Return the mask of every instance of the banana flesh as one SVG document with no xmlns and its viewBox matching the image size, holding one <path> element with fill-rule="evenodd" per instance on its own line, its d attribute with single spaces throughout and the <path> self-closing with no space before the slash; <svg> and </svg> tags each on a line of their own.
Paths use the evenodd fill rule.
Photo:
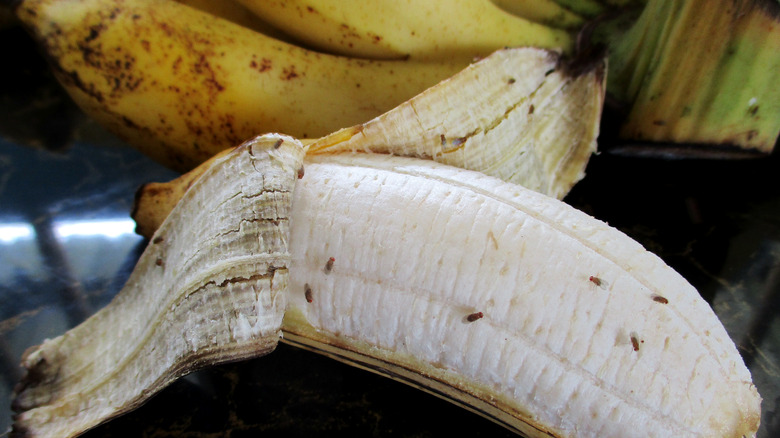
<svg viewBox="0 0 780 438">
<path fill-rule="evenodd" d="M 596 151 L 606 80 L 606 66 L 604 60 L 597 60 L 587 67 L 574 70 L 566 66 L 557 53 L 534 48 L 517 48 L 498 51 L 378 117 L 363 124 L 344 129 L 311 143 L 308 154 L 333 153 L 348 151 L 375 152 L 426 158 L 463 168 L 480 171 L 560 199 L 582 178 L 590 155 Z"/>
<path fill-rule="evenodd" d="M 366 154 L 306 157 L 306 174 L 295 190 L 291 219 L 289 304 L 284 318 L 284 340 L 402 380 L 454 401 L 527 436 L 660 436 L 754 436 L 760 417 L 760 398 L 734 345 L 711 309 L 692 286 L 655 256 L 623 234 L 559 201 L 481 174 L 426 161 Z"/>
<path fill-rule="evenodd" d="M 235 146 L 262 132 L 280 132 L 299 138 L 323 136 L 341 128 L 370 120 L 466 67 L 472 60 L 443 60 L 439 62 L 389 61 L 369 61 L 322 54 L 291 45 L 171 0 L 61 0 L 23 0 L 16 9 L 17 15 L 45 52 L 58 79 L 73 99 L 88 115 L 150 157 L 176 170 L 187 171 L 221 151 Z"/>
<path fill-rule="evenodd" d="M 14 433 L 20 436 L 60 437 L 75 436 L 113 417 L 135 408 L 176 378 L 208 365 L 260 356 L 273 351 L 277 344 L 286 301 L 289 261 L 288 243 L 291 194 L 302 164 L 303 150 L 299 142 L 289 137 L 270 135 L 257 138 L 217 161 L 198 179 L 155 234 L 124 288 L 108 306 L 72 330 L 27 352 L 22 363 L 28 374 L 16 389 Z"/>
</svg>

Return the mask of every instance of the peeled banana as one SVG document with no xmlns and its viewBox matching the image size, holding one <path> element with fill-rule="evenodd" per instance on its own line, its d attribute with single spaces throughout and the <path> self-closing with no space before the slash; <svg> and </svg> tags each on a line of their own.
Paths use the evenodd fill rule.
<svg viewBox="0 0 780 438">
<path fill-rule="evenodd" d="M 129 283 L 110 306 L 70 332 L 31 351 L 23 361 L 29 372 L 16 403 L 17 429 L 31 436 L 71 436 L 134 407 L 177 375 L 205 364 L 269 352 L 281 326 L 284 341 L 367 368 L 432 392 L 528 436 L 755 436 L 760 416 L 760 398 L 735 347 L 712 310 L 682 277 L 625 235 L 555 199 L 486 175 L 427 160 L 365 153 L 308 156 L 299 167 L 304 145 L 286 136 L 267 135 L 216 160 L 193 185 L 153 237 Z M 255 340 L 265 347 L 251 353 L 242 348 Z"/>
<path fill-rule="evenodd" d="M 761 400 L 737 350 L 711 309 L 690 284 L 655 256 L 623 234 L 559 201 L 481 174 L 426 161 L 377 155 L 307 156 L 306 175 L 295 189 L 291 219 L 289 301 L 283 324 L 284 340 L 383 373 L 450 399 L 527 436 L 629 437 L 634 436 L 753 436 L 758 427 Z"/>
</svg>

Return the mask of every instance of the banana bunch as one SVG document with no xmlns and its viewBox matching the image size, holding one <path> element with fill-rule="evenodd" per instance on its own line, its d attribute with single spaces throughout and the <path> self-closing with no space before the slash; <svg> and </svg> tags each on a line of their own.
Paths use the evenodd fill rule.
<svg viewBox="0 0 780 438">
<path fill-rule="evenodd" d="M 270 353 L 279 339 L 428 390 L 528 437 L 755 436 L 760 416 L 760 398 L 738 351 L 710 307 L 681 276 L 625 235 L 555 199 L 493 177 L 429 160 L 367 153 L 304 156 L 304 143 L 284 135 L 263 135 L 201 167 L 199 176 L 155 231 L 129 281 L 114 301 L 80 326 L 27 352 L 23 362 L 28 374 L 17 390 L 15 432 L 25 436 L 71 437 L 139 405 L 179 375 L 211 364 Z"/>
<path fill-rule="evenodd" d="M 589 56 L 595 44 L 608 46 L 613 73 L 609 76 L 608 93 L 618 105 L 610 113 L 608 138 L 616 138 L 625 146 L 651 142 L 678 153 L 721 152 L 735 145 L 738 151 L 770 153 L 780 131 L 780 97 L 772 81 L 780 63 L 780 14 L 775 0 L 739 0 L 732 9 L 729 0 L 658 0 L 459 0 L 455 1 L 387 0 L 328 2 L 317 0 L 269 1 L 247 0 L 63 0 L 20 0 L 14 12 L 39 43 L 61 84 L 84 111 L 133 146 L 166 166 L 185 172 L 216 154 L 262 132 L 281 132 L 301 139 L 318 138 L 345 127 L 361 124 L 386 112 L 496 50 L 516 46 L 544 48 L 566 55 Z M 698 145 L 693 148 L 677 147 L 681 143 Z"/>
<path fill-rule="evenodd" d="M 281 20 L 291 16 L 292 7 L 269 14 L 247 18 L 249 8 L 271 8 L 274 2 L 244 2 L 247 8 L 216 0 L 64 0 L 23 0 L 16 8 L 16 14 L 45 52 L 59 81 L 78 105 L 94 119 L 153 159 L 180 171 L 187 171 L 224 149 L 231 148 L 262 132 L 280 132 L 302 139 L 319 137 L 345 127 L 363 123 L 389 110 L 468 66 L 473 60 L 508 46 L 534 46 L 566 54 L 572 50 L 573 37 L 565 31 L 541 25 L 505 12 L 487 0 L 464 0 L 453 6 L 446 2 L 415 1 L 401 7 L 401 2 L 327 2 L 341 13 L 352 11 L 358 15 L 337 18 L 347 20 L 343 27 L 332 20 L 320 28 L 309 22 Z M 342 29 L 349 28 L 363 40 L 367 30 L 353 28 L 368 15 L 376 18 L 365 25 L 387 22 L 380 35 L 372 34 L 370 46 L 384 56 L 339 56 L 343 51 L 324 51 L 322 45 L 290 43 L 304 31 L 322 41 L 343 41 Z M 399 26 L 424 10 L 425 26 L 415 20 Z M 391 22 L 390 10 L 408 11 Z M 383 4 L 387 14 L 380 19 L 375 10 Z M 344 47 L 363 47 L 351 38 Z"/>
</svg>

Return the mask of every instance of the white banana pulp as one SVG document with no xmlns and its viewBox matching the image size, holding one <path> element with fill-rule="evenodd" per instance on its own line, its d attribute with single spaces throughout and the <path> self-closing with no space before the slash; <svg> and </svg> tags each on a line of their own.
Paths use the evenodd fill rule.
<svg viewBox="0 0 780 438">
<path fill-rule="evenodd" d="M 284 323 L 285 339 L 385 373 L 451 399 L 518 431 L 535 436 L 741 436 L 757 429 L 760 399 L 736 348 L 710 307 L 686 280 L 631 238 L 559 201 L 479 173 L 420 160 L 365 154 L 309 157 L 305 175 L 296 186 L 291 217 L 289 301 Z"/>
</svg>

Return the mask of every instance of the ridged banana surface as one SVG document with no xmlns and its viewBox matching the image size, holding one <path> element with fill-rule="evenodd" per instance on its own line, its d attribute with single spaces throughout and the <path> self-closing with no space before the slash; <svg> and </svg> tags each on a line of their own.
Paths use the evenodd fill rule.
<svg viewBox="0 0 780 438">
<path fill-rule="evenodd" d="M 174 169 L 186 171 L 221 151 L 264 132 L 280 132 L 299 138 L 323 136 L 341 128 L 370 120 L 466 67 L 472 60 L 443 60 L 439 62 L 371 61 L 323 54 L 288 44 L 172 0 L 23 0 L 16 8 L 17 15 L 42 47 L 57 77 L 74 100 L 87 114 L 146 154 Z"/>
<path fill-rule="evenodd" d="M 607 437 L 752 436 L 758 428 L 761 400 L 735 347 L 715 314 L 692 286 L 659 259 L 625 235 L 559 201 L 482 174 L 426 161 L 377 155 L 357 154 L 306 158 L 306 174 L 295 189 L 291 219 L 289 304 L 284 319 L 284 340 L 381 372 L 448 398 L 527 436 Z"/>
<path fill-rule="evenodd" d="M 596 149 L 605 90 L 606 62 L 598 58 L 588 65 L 575 68 L 566 64 L 557 53 L 535 48 L 516 48 L 498 51 L 378 117 L 363 124 L 340 130 L 309 145 L 308 154 L 335 153 L 349 151 L 377 152 L 426 158 L 458 167 L 480 171 L 560 199 L 583 177 L 587 162 Z"/>
<path fill-rule="evenodd" d="M 189 372 L 212 364 L 265 355 L 275 348 L 279 339 L 289 277 L 289 217 L 292 191 L 302 163 L 303 150 L 299 142 L 284 136 L 264 136 L 244 145 L 205 171 L 163 223 L 144 252 L 124 288 L 109 305 L 75 328 L 28 351 L 21 363 L 28 373 L 16 389 L 14 436 L 49 437 L 67 437 L 76 435 L 141 404 L 173 380 Z"/>
</svg>

